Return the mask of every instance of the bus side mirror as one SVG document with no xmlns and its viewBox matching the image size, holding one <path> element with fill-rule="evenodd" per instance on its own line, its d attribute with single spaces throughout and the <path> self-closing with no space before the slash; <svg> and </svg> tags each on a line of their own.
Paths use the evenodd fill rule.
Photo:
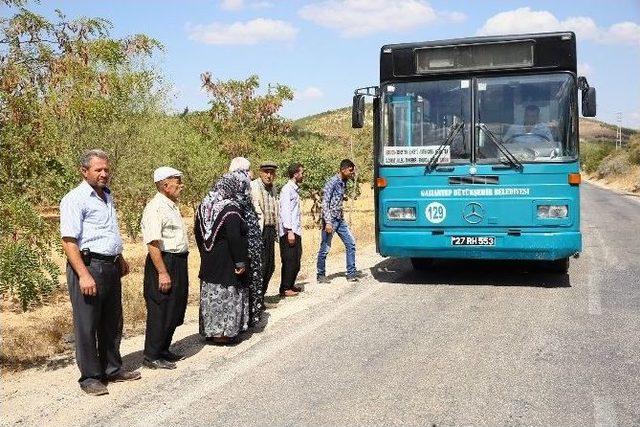
<svg viewBox="0 0 640 427">
<path fill-rule="evenodd" d="M 593 87 L 589 87 L 582 90 L 582 115 L 585 117 L 596 117 L 596 89 Z"/>
<path fill-rule="evenodd" d="M 357 94 L 353 96 L 352 115 L 352 128 L 362 128 L 364 124 L 365 102 L 364 95 Z"/>
</svg>

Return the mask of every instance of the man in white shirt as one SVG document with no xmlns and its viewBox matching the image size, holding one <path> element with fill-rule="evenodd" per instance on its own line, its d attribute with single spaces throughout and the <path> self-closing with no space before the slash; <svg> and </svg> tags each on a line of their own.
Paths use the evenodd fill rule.
<svg viewBox="0 0 640 427">
<path fill-rule="evenodd" d="M 299 192 L 299 185 L 303 182 L 304 168 L 301 163 L 294 163 L 289 166 L 288 171 L 289 181 L 282 187 L 280 195 L 280 219 L 279 223 L 280 249 L 282 265 L 281 273 L 280 296 L 285 297 L 297 296 L 301 289 L 295 286 L 295 282 L 301 266 L 302 247 L 301 238 L 301 204 Z"/>
<path fill-rule="evenodd" d="M 153 369 L 176 369 L 175 362 L 181 360 L 183 356 L 173 353 L 169 349 L 175 329 L 183 323 L 188 299 L 188 242 L 185 224 L 176 203 L 184 185 L 182 181 L 182 172 L 170 167 L 163 166 L 154 171 L 154 181 L 158 191 L 145 207 L 141 222 L 143 237 L 148 250 L 144 274 L 144 293 L 147 309 L 147 318 L 143 365 Z"/>
<path fill-rule="evenodd" d="M 519 142 L 550 142 L 554 140 L 549 126 L 540 122 L 540 110 L 538 106 L 534 105 L 529 105 L 525 108 L 523 125 L 512 124 L 503 137 L 504 143 Z"/>
</svg>

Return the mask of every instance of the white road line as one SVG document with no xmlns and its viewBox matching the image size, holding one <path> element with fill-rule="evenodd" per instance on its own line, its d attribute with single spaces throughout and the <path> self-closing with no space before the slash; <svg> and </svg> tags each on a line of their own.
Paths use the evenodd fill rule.
<svg viewBox="0 0 640 427">
<path fill-rule="evenodd" d="M 594 410 L 594 426 L 599 427 L 606 427 L 617 426 L 616 416 L 615 411 L 615 406 L 612 399 L 608 396 L 600 396 L 596 395 L 593 400 Z"/>
<path fill-rule="evenodd" d="M 601 284 L 605 279 L 603 272 L 613 266 L 617 261 L 607 246 L 602 234 L 599 229 L 594 227 L 590 229 L 592 238 L 596 241 L 593 247 L 598 253 L 592 253 L 591 257 L 593 261 L 589 264 L 590 268 L 587 286 L 588 296 L 588 312 L 592 315 L 602 315 L 601 298 L 600 292 Z"/>
</svg>

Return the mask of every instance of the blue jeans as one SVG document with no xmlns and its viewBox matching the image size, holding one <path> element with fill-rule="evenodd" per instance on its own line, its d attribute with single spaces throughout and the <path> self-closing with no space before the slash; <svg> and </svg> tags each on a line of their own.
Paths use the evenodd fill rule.
<svg viewBox="0 0 640 427">
<path fill-rule="evenodd" d="M 334 232 L 330 234 L 326 233 L 324 227 L 321 232 L 322 238 L 317 260 L 317 276 L 326 276 L 326 257 L 329 252 L 333 235 L 337 234 L 345 245 L 346 253 L 347 275 L 349 277 L 355 275 L 357 271 L 356 268 L 355 256 L 356 252 L 355 240 L 349 229 L 348 224 L 342 219 L 332 221 Z"/>
</svg>

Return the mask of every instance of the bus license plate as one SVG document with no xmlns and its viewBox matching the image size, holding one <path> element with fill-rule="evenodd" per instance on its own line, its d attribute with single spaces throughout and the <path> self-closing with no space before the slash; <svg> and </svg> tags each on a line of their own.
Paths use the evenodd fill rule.
<svg viewBox="0 0 640 427">
<path fill-rule="evenodd" d="M 451 246 L 495 246 L 495 237 L 491 236 L 451 236 Z"/>
</svg>

